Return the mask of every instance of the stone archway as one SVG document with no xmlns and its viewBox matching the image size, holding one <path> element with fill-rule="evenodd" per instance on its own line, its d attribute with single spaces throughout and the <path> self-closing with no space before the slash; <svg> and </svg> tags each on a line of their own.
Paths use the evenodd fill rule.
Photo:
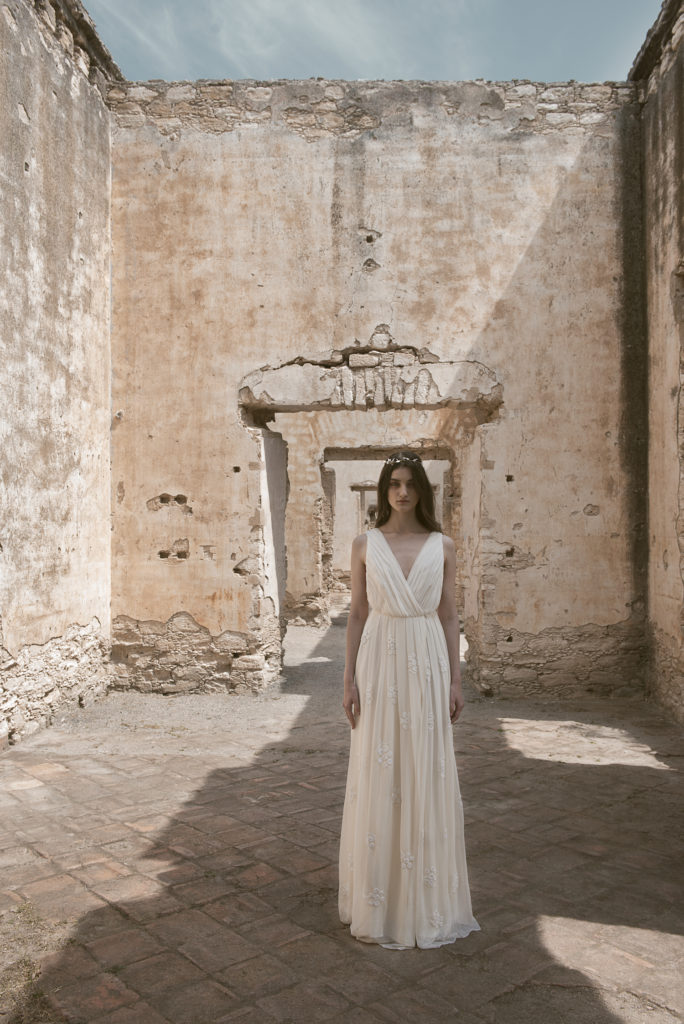
<svg viewBox="0 0 684 1024">
<path fill-rule="evenodd" d="M 322 622 L 327 618 L 328 566 L 334 485 L 325 468 L 326 453 L 333 449 L 355 449 L 357 457 L 411 446 L 424 453 L 441 450 L 459 473 L 453 485 L 460 490 L 466 478 L 468 501 L 463 510 L 462 552 L 464 587 L 463 606 L 475 620 L 479 598 L 480 463 L 477 427 L 498 419 L 504 388 L 493 371 L 476 360 L 442 361 L 426 348 L 397 345 L 385 325 L 378 325 L 368 343 L 301 357 L 278 366 L 264 366 L 249 373 L 240 383 L 239 400 L 245 426 L 256 435 L 264 458 L 261 541 L 252 562 L 255 584 L 261 594 L 278 591 L 281 629 L 291 617 Z M 274 479 L 280 479 L 275 500 L 268 487 Z M 283 491 L 287 493 L 286 523 L 282 526 Z M 257 583 L 257 562 L 262 561 L 261 583 Z M 287 555 L 277 549 L 284 536 Z M 274 468 L 274 455 L 283 464 Z M 269 450 L 272 464 L 266 465 Z"/>
</svg>

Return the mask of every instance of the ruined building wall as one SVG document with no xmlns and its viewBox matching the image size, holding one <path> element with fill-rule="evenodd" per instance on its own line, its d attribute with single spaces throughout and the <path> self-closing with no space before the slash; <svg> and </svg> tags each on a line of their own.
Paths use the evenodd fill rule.
<svg viewBox="0 0 684 1024">
<path fill-rule="evenodd" d="M 279 568 L 271 547 L 286 492 L 284 444 L 261 430 L 271 415 L 311 408 L 311 394 L 323 393 L 321 408 L 435 410 L 446 445 L 459 436 L 464 556 L 471 574 L 465 602 L 471 677 L 484 689 L 505 693 L 632 690 L 641 684 L 644 612 L 643 405 L 638 108 L 635 85 L 306 82 L 121 83 L 107 92 L 113 115 L 113 609 L 117 683 L 169 689 L 256 684 L 278 671 L 278 590 L 263 564 Z M 499 401 L 461 432 L 459 417 L 481 406 L 476 383 L 451 396 L 442 366 L 495 380 Z M 241 409 L 241 381 L 256 370 L 299 361 L 302 365 L 249 379 L 262 397 Z M 299 478 L 302 487 L 321 487 L 319 466 Z"/>
<path fill-rule="evenodd" d="M 91 80 L 89 45 L 74 45 L 76 23 L 67 13 L 75 4 L 63 4 L 60 21 L 50 3 L 34 6 L 21 0 L 4 0 L 0 17 L 0 130 L 1 262 L 0 334 L 5 382 L 0 417 L 0 741 L 11 740 L 46 723 L 63 701 L 84 701 L 105 687 L 108 646 L 110 570 L 109 540 L 109 113 Z"/>
<path fill-rule="evenodd" d="M 680 719 L 684 720 L 684 387 L 684 196 L 684 5 L 678 2 L 666 4 L 633 69 L 633 76 L 643 81 L 644 176 L 649 350 L 649 542 L 649 611 L 652 647 L 650 688 Z"/>
</svg>

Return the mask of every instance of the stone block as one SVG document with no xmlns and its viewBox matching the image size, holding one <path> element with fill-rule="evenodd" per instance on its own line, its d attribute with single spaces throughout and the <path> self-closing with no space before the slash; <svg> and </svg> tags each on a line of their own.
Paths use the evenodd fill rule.
<svg viewBox="0 0 684 1024">
<path fill-rule="evenodd" d="M 117 643 L 123 645 L 134 643 L 139 643 L 141 639 L 138 623 L 125 617 L 120 617 L 113 622 L 113 633 Z"/>
<path fill-rule="evenodd" d="M 139 628 L 141 636 L 162 636 L 166 633 L 167 627 L 165 623 L 154 620 L 148 620 L 139 622 Z"/>
<path fill-rule="evenodd" d="M 168 630 L 171 632 L 183 632 L 187 633 L 200 631 L 202 629 L 191 615 L 183 612 L 180 612 L 171 617 L 168 623 Z"/>
<path fill-rule="evenodd" d="M 132 85 L 128 87 L 127 94 L 129 100 L 137 101 L 148 102 L 157 98 L 159 94 L 156 90 L 150 88 L 144 85 Z"/>
<path fill-rule="evenodd" d="M 375 353 L 351 353 L 349 356 L 349 366 L 352 368 L 357 368 L 374 367 L 378 365 L 380 361 L 380 356 Z"/>
<path fill-rule="evenodd" d="M 392 335 L 388 332 L 376 330 L 371 337 L 370 342 L 374 348 L 381 349 L 386 349 L 392 342 Z"/>
<path fill-rule="evenodd" d="M 527 683 L 536 683 L 538 680 L 538 674 L 535 670 L 509 666 L 503 669 L 503 677 L 506 682 L 526 684 Z"/>
<path fill-rule="evenodd" d="M 208 669 L 204 666 L 190 664 L 174 668 L 171 673 L 175 683 L 183 682 L 198 685 L 202 683 L 208 676 Z"/>
<path fill-rule="evenodd" d="M 576 115 L 569 112 L 548 112 L 545 116 L 547 123 L 560 126 L 572 123 L 576 121 Z"/>
<path fill-rule="evenodd" d="M 168 101 L 174 103 L 182 101 L 186 101 L 194 99 L 196 95 L 196 89 L 192 84 L 187 83 L 179 85 L 171 86 L 165 91 L 164 98 Z"/>
<path fill-rule="evenodd" d="M 247 653 L 249 646 L 248 636 L 244 633 L 234 631 L 226 630 L 214 639 L 214 644 L 218 650 L 233 653 Z"/>
<path fill-rule="evenodd" d="M 260 654 L 254 654 L 250 655 L 244 655 L 235 659 L 233 663 L 233 672 L 238 671 L 262 671 L 265 665 L 265 658 Z"/>
<path fill-rule="evenodd" d="M 537 88 L 533 83 L 524 83 L 519 85 L 514 86 L 510 91 L 513 95 L 520 97 L 532 97 L 536 96 Z"/>
<path fill-rule="evenodd" d="M 611 100 L 613 91 L 611 85 L 605 84 L 597 85 L 583 85 L 579 87 L 578 95 L 585 99 L 589 100 L 593 102 L 604 103 Z"/>
</svg>

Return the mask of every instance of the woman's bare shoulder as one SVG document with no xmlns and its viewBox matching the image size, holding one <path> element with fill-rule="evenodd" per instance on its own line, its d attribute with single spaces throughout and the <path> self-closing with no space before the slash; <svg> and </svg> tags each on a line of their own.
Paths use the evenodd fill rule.
<svg viewBox="0 0 684 1024">
<path fill-rule="evenodd" d="M 356 537 L 352 540 L 351 557 L 352 563 L 358 560 L 364 565 L 366 561 L 367 537 L 366 532 Z"/>
</svg>

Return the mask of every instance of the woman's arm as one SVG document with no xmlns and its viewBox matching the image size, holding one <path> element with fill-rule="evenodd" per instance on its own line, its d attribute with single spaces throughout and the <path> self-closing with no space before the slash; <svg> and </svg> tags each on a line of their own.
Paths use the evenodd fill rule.
<svg viewBox="0 0 684 1024">
<path fill-rule="evenodd" d="M 343 707 L 353 730 L 356 723 L 355 719 L 360 713 L 359 693 L 355 683 L 355 667 L 361 636 L 369 611 L 366 589 L 366 568 L 365 564 L 366 542 L 366 535 L 362 534 L 353 540 L 351 558 L 351 605 L 348 620 L 346 636 L 346 654 L 344 676 L 344 690 Z"/>
<path fill-rule="evenodd" d="M 442 595 L 437 611 L 444 630 L 450 662 L 450 693 L 449 704 L 451 721 L 457 721 L 464 707 L 460 669 L 460 626 L 455 598 L 456 554 L 453 541 L 444 535 L 443 540 L 445 558 Z"/>
</svg>

